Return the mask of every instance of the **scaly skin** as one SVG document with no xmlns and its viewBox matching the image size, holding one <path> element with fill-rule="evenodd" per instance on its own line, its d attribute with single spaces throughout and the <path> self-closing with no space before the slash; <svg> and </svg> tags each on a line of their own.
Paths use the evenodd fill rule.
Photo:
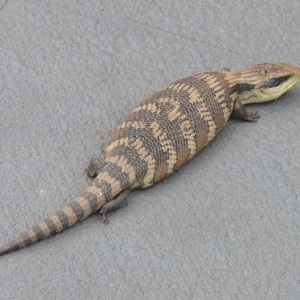
<svg viewBox="0 0 300 300">
<path fill-rule="evenodd" d="M 0 249 L 0 256 L 30 245 L 55 234 L 99 211 L 103 213 L 104 219 L 106 213 L 121 206 L 131 190 L 137 188 L 146 188 L 163 179 L 179 168 L 190 159 L 205 146 L 222 130 L 231 114 L 245 120 L 254 121 L 260 116 L 255 112 L 246 112 L 244 105 L 251 103 L 266 102 L 277 98 L 288 90 L 300 80 L 300 69 L 284 63 L 276 64 L 260 64 L 241 71 L 231 71 L 223 68 L 220 72 L 203 73 L 182 79 L 160 90 L 143 102 L 129 114 L 112 135 L 105 153 L 105 161 L 104 165 L 97 159 L 92 160 L 89 170 L 89 176 L 96 176 L 91 185 L 86 188 L 82 195 L 76 198 L 57 212 L 23 233 Z"/>
</svg>

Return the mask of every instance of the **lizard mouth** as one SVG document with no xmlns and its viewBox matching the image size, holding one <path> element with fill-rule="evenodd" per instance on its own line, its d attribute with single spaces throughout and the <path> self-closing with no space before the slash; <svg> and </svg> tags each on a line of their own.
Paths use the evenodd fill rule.
<svg viewBox="0 0 300 300">
<path fill-rule="evenodd" d="M 260 88 L 259 89 L 262 94 L 266 97 L 265 100 L 266 102 L 269 97 L 271 101 L 272 100 L 277 98 L 293 87 L 296 83 L 300 81 L 300 73 L 289 76 L 285 76 L 285 77 L 278 78 L 278 85 L 270 87 L 264 85 Z"/>
</svg>

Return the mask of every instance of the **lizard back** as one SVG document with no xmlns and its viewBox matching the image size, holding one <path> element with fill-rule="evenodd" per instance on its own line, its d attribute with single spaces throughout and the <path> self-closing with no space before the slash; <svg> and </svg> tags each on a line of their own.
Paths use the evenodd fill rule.
<svg viewBox="0 0 300 300">
<path fill-rule="evenodd" d="M 144 188 L 152 185 L 178 169 L 198 152 L 218 134 L 226 123 L 232 111 L 233 101 L 230 96 L 232 91 L 231 87 L 225 78 L 226 74 L 218 72 L 211 72 L 188 77 L 177 81 L 157 92 L 143 102 L 129 114 L 113 134 L 106 150 L 105 157 L 106 163 L 116 157 L 126 157 L 128 162 L 136 170 L 136 180 L 132 187 Z"/>
</svg>

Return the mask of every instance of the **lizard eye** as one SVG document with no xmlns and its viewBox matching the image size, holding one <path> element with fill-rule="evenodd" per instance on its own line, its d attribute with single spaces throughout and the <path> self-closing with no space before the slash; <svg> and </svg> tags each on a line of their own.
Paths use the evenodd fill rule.
<svg viewBox="0 0 300 300">
<path fill-rule="evenodd" d="M 278 86 L 283 82 L 287 80 L 290 77 L 288 76 L 283 76 L 285 77 L 272 78 L 263 84 L 263 87 L 268 88 L 270 88 Z"/>
</svg>

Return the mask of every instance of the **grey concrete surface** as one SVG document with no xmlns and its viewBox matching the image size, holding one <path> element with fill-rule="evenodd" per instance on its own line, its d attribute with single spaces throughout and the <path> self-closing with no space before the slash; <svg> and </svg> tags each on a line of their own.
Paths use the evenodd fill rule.
<svg viewBox="0 0 300 300">
<path fill-rule="evenodd" d="M 85 170 L 91 157 L 101 155 L 111 133 L 124 116 L 142 100 L 158 89 L 177 79 L 204 71 L 218 70 L 222 67 L 238 69 L 257 63 L 283 61 L 300 66 L 299 50 L 300 6 L 299 1 L 244 1 L 240 0 L 182 1 L 166 0 L 156 1 L 118 0 L 86 1 L 32 1 L 9 0 L 0 2 L 0 238 L 2 244 L 36 222 L 54 212 L 81 192 L 89 182 Z M 0 258 L 0 299 L 299 299 L 300 291 L 300 186 L 300 136 L 300 85 L 274 102 L 250 107 L 259 110 L 261 117 L 256 125 L 231 119 L 222 133 L 199 155 L 178 172 L 153 188 L 132 193 L 126 206 L 111 215 L 108 227 L 99 221 L 99 216 L 93 216 L 63 233 L 22 250 Z"/>
</svg>

